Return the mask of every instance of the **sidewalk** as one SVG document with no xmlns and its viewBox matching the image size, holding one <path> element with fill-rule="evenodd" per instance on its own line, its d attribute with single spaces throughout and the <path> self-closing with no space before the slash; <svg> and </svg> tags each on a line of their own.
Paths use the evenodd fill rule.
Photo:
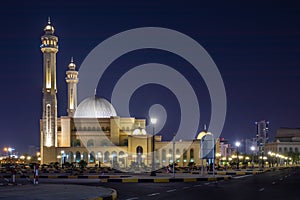
<svg viewBox="0 0 300 200">
<path fill-rule="evenodd" d="M 110 199 L 114 200 L 117 199 L 117 194 L 115 190 L 102 187 L 91 186 L 73 185 L 44 184 L 37 185 L 32 185 L 10 186 L 0 187 L 0 199 L 10 199 L 19 200 L 23 199 L 30 200 L 37 200 L 35 199 L 44 200 L 53 200 L 53 199 L 57 200 L 64 199 L 64 200 L 68 199 L 77 200 L 75 199 L 98 200 L 104 199 L 108 200 Z"/>
</svg>

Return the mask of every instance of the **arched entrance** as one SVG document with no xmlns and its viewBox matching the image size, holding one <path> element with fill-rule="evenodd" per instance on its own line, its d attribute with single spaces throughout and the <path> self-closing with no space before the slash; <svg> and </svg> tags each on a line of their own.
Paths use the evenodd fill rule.
<svg viewBox="0 0 300 200">
<path fill-rule="evenodd" d="M 139 145 L 136 149 L 136 153 L 137 157 L 136 156 L 137 160 L 137 164 L 140 165 L 142 164 L 142 162 L 143 148 L 140 146 Z"/>
<path fill-rule="evenodd" d="M 81 160 L 81 156 L 80 152 L 77 151 L 75 155 L 75 162 L 79 162 Z"/>
</svg>

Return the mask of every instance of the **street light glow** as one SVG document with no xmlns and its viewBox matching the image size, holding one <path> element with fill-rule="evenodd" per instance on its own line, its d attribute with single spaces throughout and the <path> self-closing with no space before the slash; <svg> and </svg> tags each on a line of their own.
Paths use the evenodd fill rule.
<svg viewBox="0 0 300 200">
<path fill-rule="evenodd" d="M 240 142 L 238 140 L 235 144 L 235 146 L 239 147 L 240 146 Z"/>
<path fill-rule="evenodd" d="M 255 151 L 255 147 L 253 146 L 250 147 L 251 151 Z"/>
<path fill-rule="evenodd" d="M 151 118 L 150 120 L 152 124 L 156 124 L 157 122 L 157 118 Z"/>
</svg>

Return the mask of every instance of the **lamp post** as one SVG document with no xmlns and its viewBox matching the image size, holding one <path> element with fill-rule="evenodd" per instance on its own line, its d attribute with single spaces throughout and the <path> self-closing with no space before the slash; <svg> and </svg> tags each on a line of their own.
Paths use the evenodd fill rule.
<svg viewBox="0 0 300 200">
<path fill-rule="evenodd" d="M 255 148 L 256 147 L 252 146 L 250 148 L 252 152 L 252 160 L 251 164 L 252 162 L 251 167 L 254 168 L 254 154 Z"/>
<path fill-rule="evenodd" d="M 235 145 L 237 148 L 237 169 L 239 169 L 239 153 L 238 149 L 240 145 L 240 143 L 238 140 L 235 144 Z"/>
<path fill-rule="evenodd" d="M 152 168 L 150 176 L 156 176 L 155 169 L 155 158 L 154 160 L 155 153 L 154 155 L 155 147 L 155 137 L 154 139 L 155 135 L 155 124 L 157 123 L 157 119 L 155 118 L 151 118 L 150 120 L 152 125 L 153 125 L 152 141 L 152 164 L 151 166 Z"/>
</svg>

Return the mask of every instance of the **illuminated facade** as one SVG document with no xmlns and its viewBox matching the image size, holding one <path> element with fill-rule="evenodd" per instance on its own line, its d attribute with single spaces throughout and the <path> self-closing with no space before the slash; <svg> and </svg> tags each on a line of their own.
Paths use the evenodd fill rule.
<svg viewBox="0 0 300 200">
<path fill-rule="evenodd" d="M 77 162 L 84 160 L 91 165 L 101 163 L 102 166 L 112 166 L 116 168 L 128 168 L 133 162 L 141 165 L 151 166 L 152 139 L 152 135 L 147 133 L 146 128 L 146 119 L 138 119 L 131 117 L 119 117 L 112 104 L 105 99 L 95 96 L 89 97 L 85 99 L 77 106 L 77 83 L 79 82 L 80 76 L 76 70 L 76 66 L 72 58 L 66 73 L 66 81 L 68 89 L 68 105 L 67 110 L 68 116 L 57 117 L 56 80 L 56 54 L 58 51 L 58 37 L 54 35 L 54 28 L 49 19 L 48 23 L 44 29 L 45 33 L 41 38 L 41 50 L 43 54 L 44 83 L 43 90 L 43 113 L 40 122 L 41 150 L 41 163 L 62 162 Z M 173 147 L 172 142 L 162 141 L 161 136 L 155 136 L 155 161 L 157 167 L 163 167 L 173 162 L 173 155 L 179 166 L 187 166 L 190 161 L 200 165 L 200 138 L 190 141 L 177 141 Z M 201 137 L 206 134 L 201 133 Z"/>
</svg>

